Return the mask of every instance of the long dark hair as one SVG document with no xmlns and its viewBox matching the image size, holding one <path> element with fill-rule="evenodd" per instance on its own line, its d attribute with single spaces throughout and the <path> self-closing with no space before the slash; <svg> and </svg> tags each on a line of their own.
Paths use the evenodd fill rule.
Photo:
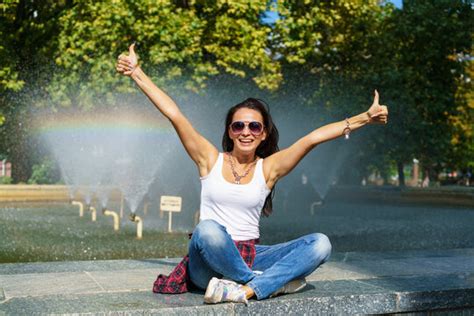
<svg viewBox="0 0 474 316">
<path fill-rule="evenodd" d="M 265 158 L 280 150 L 278 146 L 279 135 L 278 130 L 274 124 L 267 104 L 261 99 L 249 98 L 230 108 L 226 116 L 224 134 L 223 133 L 222 145 L 224 152 L 232 152 L 234 145 L 234 143 L 228 134 L 228 129 L 232 121 L 234 115 L 236 111 L 242 108 L 246 108 L 258 111 L 262 116 L 267 135 L 265 140 L 256 148 L 256 155 L 261 158 Z M 272 198 L 273 200 L 275 186 L 274 186 L 265 201 L 262 211 L 264 215 L 268 217 L 272 212 Z"/>
</svg>

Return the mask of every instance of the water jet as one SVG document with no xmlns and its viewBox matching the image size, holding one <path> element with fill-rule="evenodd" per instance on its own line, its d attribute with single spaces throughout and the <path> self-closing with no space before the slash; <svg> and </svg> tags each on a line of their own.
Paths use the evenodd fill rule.
<svg viewBox="0 0 474 316">
<path fill-rule="evenodd" d="M 124 196 L 122 192 L 121 191 L 120 198 L 120 218 L 123 218 L 124 212 Z"/>
</svg>

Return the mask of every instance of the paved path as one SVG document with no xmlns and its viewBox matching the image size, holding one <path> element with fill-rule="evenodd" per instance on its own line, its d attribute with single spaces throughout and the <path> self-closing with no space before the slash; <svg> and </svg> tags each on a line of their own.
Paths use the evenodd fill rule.
<svg viewBox="0 0 474 316">
<path fill-rule="evenodd" d="M 430 310 L 442 314 L 442 310 L 455 310 L 463 315 L 474 314 L 474 248 L 463 249 L 368 253 L 335 253 L 329 261 L 309 277 L 307 287 L 298 293 L 261 301 L 252 300 L 248 306 L 241 304 L 228 304 L 206 305 L 202 303 L 202 293 L 189 293 L 178 295 L 156 295 L 151 292 L 151 286 L 158 273 L 169 273 L 179 259 L 122 260 L 10 264 L 0 264 L 0 314 L 14 315 L 37 314 L 70 314 L 74 313 L 139 315 L 146 314 L 180 315 L 205 314 L 270 314 L 275 315 L 298 314 L 364 314 L 424 311 Z"/>
</svg>

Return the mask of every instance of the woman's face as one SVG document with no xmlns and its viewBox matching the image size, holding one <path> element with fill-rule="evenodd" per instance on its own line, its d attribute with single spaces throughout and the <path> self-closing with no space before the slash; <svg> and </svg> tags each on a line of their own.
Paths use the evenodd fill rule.
<svg viewBox="0 0 474 316">
<path fill-rule="evenodd" d="M 260 144 L 266 137 L 266 130 L 263 121 L 263 117 L 259 111 L 247 108 L 241 108 L 234 113 L 231 125 L 228 129 L 229 136 L 234 143 L 234 149 L 243 153 L 254 153 Z M 243 129 L 239 128 L 235 129 L 231 128 L 234 123 L 236 127 L 240 127 L 244 126 Z M 257 130 L 259 125 L 261 126 L 261 131 Z"/>
</svg>

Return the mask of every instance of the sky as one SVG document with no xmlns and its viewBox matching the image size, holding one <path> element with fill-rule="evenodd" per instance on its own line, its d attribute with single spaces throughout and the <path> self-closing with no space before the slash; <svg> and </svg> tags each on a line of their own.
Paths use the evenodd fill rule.
<svg viewBox="0 0 474 316">
<path fill-rule="evenodd" d="M 401 8 L 402 6 L 402 0 L 390 0 L 390 2 L 392 2 L 397 8 Z"/>
<path fill-rule="evenodd" d="M 269 0 L 269 5 L 273 7 L 274 5 L 274 9 L 272 10 L 265 11 L 263 15 L 261 17 L 261 21 L 263 24 L 270 25 L 274 25 L 275 22 L 279 17 L 277 6 L 277 4 L 278 0 Z M 390 2 L 394 4 L 398 9 L 402 8 L 402 4 L 403 0 L 388 0 L 388 2 Z"/>
</svg>

